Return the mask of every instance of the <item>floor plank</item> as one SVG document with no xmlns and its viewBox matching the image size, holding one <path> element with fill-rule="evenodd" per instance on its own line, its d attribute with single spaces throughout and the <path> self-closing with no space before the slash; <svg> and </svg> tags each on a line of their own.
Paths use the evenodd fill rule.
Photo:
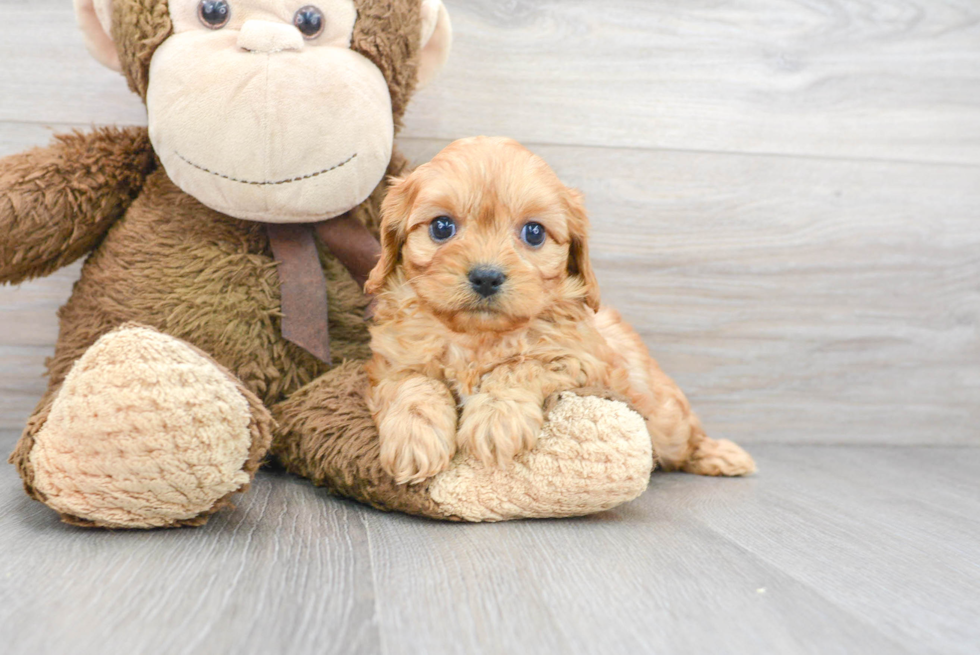
<svg viewBox="0 0 980 655">
<path fill-rule="evenodd" d="M 407 118 L 407 136 L 448 139 L 482 133 L 505 134 L 536 143 L 930 161 L 980 164 L 980 8 L 969 0 L 889 0 L 871 5 L 861 1 L 752 0 L 736 3 L 679 4 L 668 0 L 609 0 L 600 4 L 587 0 L 446 0 L 454 21 L 457 45 L 443 78 L 418 96 Z M 101 68 L 85 53 L 68 4 L 36 3 L 0 3 L 0 91 L 0 120 L 49 123 L 144 123 L 144 109 L 118 76 Z"/>
<path fill-rule="evenodd" d="M 303 480 L 265 475 L 236 511 L 221 515 L 204 529 L 142 532 L 85 531 L 62 525 L 50 511 L 24 496 L 11 466 L 4 466 L 0 478 L 0 552 L 5 553 L 0 569 L 0 627 L 6 655 L 25 653 L 96 653 L 108 655 L 130 653 L 378 653 L 379 635 L 362 507 L 323 498 Z"/>
<path fill-rule="evenodd" d="M 87 531 L 60 525 L 50 511 L 24 496 L 11 466 L 0 467 L 0 616 L 5 653 L 80 653 L 264 652 L 523 653 L 844 653 L 973 654 L 980 639 L 980 521 L 980 477 L 980 448 L 803 447 L 755 446 L 760 475 L 747 480 L 715 480 L 682 475 L 654 475 L 649 492 L 632 504 L 588 519 L 480 525 L 444 524 L 382 513 L 328 497 L 303 481 L 276 472 L 261 472 L 253 491 L 204 529 L 137 533 Z M 9 446 L 14 434 L 7 432 L 0 439 Z"/>
<path fill-rule="evenodd" d="M 923 478 L 938 489 L 946 488 L 945 462 L 954 456 L 980 471 L 980 449 L 937 449 L 903 450 L 916 457 L 899 465 L 887 458 L 892 449 L 762 448 L 766 463 L 759 478 L 746 481 L 745 498 L 735 493 L 704 503 L 691 486 L 716 485 L 720 481 L 668 479 L 664 486 L 655 488 L 671 519 L 694 517 L 759 559 L 818 592 L 827 601 L 881 630 L 917 653 L 974 654 L 980 637 L 980 525 L 942 509 L 942 498 L 933 500 L 931 493 L 911 494 L 903 486 L 883 483 L 901 476 L 912 484 Z M 975 476 L 968 488 L 972 494 L 972 516 L 980 514 L 980 484 Z"/>
<path fill-rule="evenodd" d="M 371 517 L 367 520 L 375 562 L 380 562 L 376 578 L 383 637 L 390 653 L 486 652 L 639 653 L 821 653 L 830 641 L 849 644 L 855 652 L 910 653 L 883 633 L 865 625 L 781 571 L 775 569 L 694 521 L 663 512 L 655 485 L 648 498 L 637 502 L 642 506 L 588 520 L 457 527 L 421 525 L 407 518 Z M 410 588 L 420 601 L 407 604 L 398 600 Z"/>
</svg>

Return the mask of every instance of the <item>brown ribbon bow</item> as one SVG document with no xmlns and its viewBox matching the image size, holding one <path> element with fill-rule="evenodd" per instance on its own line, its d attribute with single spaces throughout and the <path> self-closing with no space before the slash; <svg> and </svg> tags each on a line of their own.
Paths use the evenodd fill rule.
<svg viewBox="0 0 980 655">
<path fill-rule="evenodd" d="M 267 224 L 267 231 L 278 267 L 281 288 L 282 334 L 285 339 L 303 348 L 326 364 L 332 363 L 329 338 L 327 282 L 319 259 L 314 233 L 318 236 L 331 253 L 342 263 L 362 290 L 370 272 L 380 258 L 381 249 L 378 241 L 365 226 L 352 216 L 343 216 L 314 224 Z"/>
</svg>

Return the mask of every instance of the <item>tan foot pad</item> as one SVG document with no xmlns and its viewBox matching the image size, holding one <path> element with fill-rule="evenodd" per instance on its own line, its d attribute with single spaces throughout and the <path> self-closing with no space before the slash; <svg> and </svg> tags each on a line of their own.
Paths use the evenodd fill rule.
<svg viewBox="0 0 980 655">
<path fill-rule="evenodd" d="M 250 482 L 250 475 L 243 470 L 252 443 L 250 404 L 226 373 L 206 357 L 180 341 L 145 327 L 127 327 L 104 336 L 75 364 L 53 404 L 46 423 L 37 434 L 29 459 L 35 473 L 34 484 L 49 506 L 65 515 L 106 527 L 132 528 L 160 527 L 195 518 Z"/>
<path fill-rule="evenodd" d="M 514 465 L 506 470 L 484 467 L 474 459 L 459 455 L 450 469 L 432 479 L 429 488 L 432 499 L 448 514 L 469 521 L 496 521 L 513 519 L 581 516 L 603 511 L 634 499 L 647 489 L 654 462 L 651 440 L 642 417 L 622 402 L 590 396 L 581 397 L 570 392 L 563 395 L 551 413 L 535 449 L 518 457 Z"/>
</svg>

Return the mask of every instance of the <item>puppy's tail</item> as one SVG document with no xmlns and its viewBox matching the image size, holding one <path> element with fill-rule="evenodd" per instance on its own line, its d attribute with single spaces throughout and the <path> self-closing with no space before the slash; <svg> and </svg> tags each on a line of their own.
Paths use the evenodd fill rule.
<svg viewBox="0 0 980 655">
<path fill-rule="evenodd" d="M 646 420 L 654 449 L 664 470 L 680 470 L 694 474 L 718 476 L 735 476 L 748 475 L 756 471 L 755 463 L 743 449 L 728 440 L 715 440 L 708 437 L 684 393 L 674 381 L 662 371 L 635 330 L 625 322 L 616 310 L 603 306 L 596 315 L 597 329 L 627 369 L 627 389 L 616 389 L 627 396 Z"/>
</svg>

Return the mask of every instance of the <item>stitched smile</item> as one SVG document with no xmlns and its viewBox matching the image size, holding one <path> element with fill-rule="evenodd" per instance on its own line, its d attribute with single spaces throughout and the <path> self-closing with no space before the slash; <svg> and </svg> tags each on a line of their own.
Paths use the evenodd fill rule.
<svg viewBox="0 0 980 655">
<path fill-rule="evenodd" d="M 350 163 L 357 157 L 357 152 L 346 160 L 329 168 L 305 175 L 276 181 L 251 181 L 236 178 L 216 172 L 192 162 L 175 150 L 175 154 L 183 161 L 193 167 L 201 171 L 233 182 L 250 185 L 259 186 L 267 186 L 282 185 L 301 181 L 317 177 L 324 174 L 334 171 Z"/>
</svg>

